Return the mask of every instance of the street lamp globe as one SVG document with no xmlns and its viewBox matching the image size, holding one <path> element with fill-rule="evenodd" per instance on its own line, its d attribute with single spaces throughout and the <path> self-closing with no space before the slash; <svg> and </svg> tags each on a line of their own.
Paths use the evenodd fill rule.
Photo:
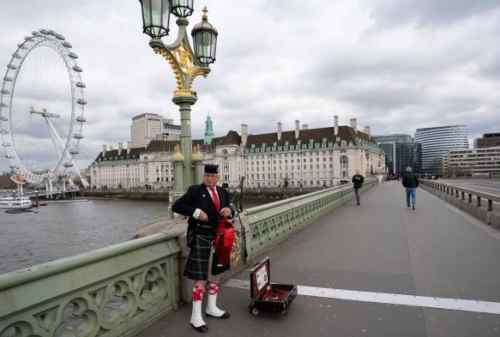
<svg viewBox="0 0 500 337">
<path fill-rule="evenodd" d="M 153 39 L 159 39 L 163 37 L 168 35 L 169 31 L 170 11 L 170 0 L 138 0 L 141 4 L 142 11 L 143 25 L 143 33 L 147 34 Z"/>
<path fill-rule="evenodd" d="M 215 62 L 216 58 L 216 54 L 217 40 L 218 32 L 216 28 L 211 25 L 208 21 L 208 11 L 206 6 L 203 11 L 202 21 L 196 25 L 194 27 L 191 33 L 193 38 L 194 46 L 194 52 L 200 64 L 207 66 Z"/>
<path fill-rule="evenodd" d="M 170 0 L 171 9 L 171 13 L 178 17 L 183 18 L 185 18 L 192 15 L 194 8 L 193 4 L 193 0 Z"/>
</svg>

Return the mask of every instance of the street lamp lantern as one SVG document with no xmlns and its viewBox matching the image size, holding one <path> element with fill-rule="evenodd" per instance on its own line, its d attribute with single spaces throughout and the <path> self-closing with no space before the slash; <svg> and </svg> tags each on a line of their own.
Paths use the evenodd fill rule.
<svg viewBox="0 0 500 337">
<path fill-rule="evenodd" d="M 141 4 L 142 9 L 143 27 L 143 32 L 148 35 L 153 39 L 159 39 L 169 34 L 170 6 L 170 0 L 138 0 Z"/>
<path fill-rule="evenodd" d="M 171 9 L 171 13 L 178 17 L 183 18 L 185 18 L 192 15 L 194 8 L 193 4 L 193 0 L 170 0 Z"/>
<path fill-rule="evenodd" d="M 194 52 L 198 60 L 203 66 L 207 66 L 215 62 L 216 58 L 216 52 L 217 40 L 218 32 L 216 28 L 211 25 L 208 21 L 208 11 L 206 6 L 203 11 L 202 21 L 196 25 L 194 27 L 191 33 L 193 38 L 194 46 Z"/>
</svg>

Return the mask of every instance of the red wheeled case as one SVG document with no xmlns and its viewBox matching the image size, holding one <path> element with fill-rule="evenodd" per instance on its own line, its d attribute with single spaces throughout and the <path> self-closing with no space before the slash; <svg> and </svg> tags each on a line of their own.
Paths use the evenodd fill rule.
<svg viewBox="0 0 500 337">
<path fill-rule="evenodd" d="M 280 313 L 284 315 L 287 314 L 290 305 L 297 295 L 297 286 L 286 284 L 271 283 L 270 265 L 270 261 L 269 257 L 267 257 L 251 269 L 250 276 L 250 290 L 251 302 L 249 306 L 249 310 L 252 315 L 257 316 L 261 312 L 269 312 Z"/>
</svg>

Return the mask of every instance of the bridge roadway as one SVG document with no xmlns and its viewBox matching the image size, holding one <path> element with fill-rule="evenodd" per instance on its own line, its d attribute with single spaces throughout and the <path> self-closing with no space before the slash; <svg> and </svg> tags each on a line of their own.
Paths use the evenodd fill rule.
<svg viewBox="0 0 500 337">
<path fill-rule="evenodd" d="M 416 211 L 406 210 L 402 189 L 397 182 L 386 182 L 363 194 L 361 208 L 349 203 L 316 222 L 269 252 L 273 281 L 299 284 L 299 295 L 293 303 L 287 316 L 261 315 L 255 318 L 248 313 L 249 293 L 247 289 L 248 271 L 242 272 L 223 286 L 220 303 L 231 312 L 232 317 L 225 322 L 206 318 L 210 330 L 207 336 L 305 336 L 318 336 L 439 337 L 443 336 L 464 337 L 500 336 L 500 269 L 497 264 L 500 253 L 500 232 L 490 228 L 425 191 L 418 189 Z M 143 332 L 140 337 L 179 336 L 195 336 L 200 335 L 189 327 L 190 306 L 184 306 L 178 311 L 169 315 Z"/>
</svg>

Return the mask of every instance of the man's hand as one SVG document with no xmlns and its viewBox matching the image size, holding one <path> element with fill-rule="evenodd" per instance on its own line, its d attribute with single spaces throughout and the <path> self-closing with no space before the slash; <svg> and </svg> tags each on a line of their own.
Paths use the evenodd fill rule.
<svg viewBox="0 0 500 337">
<path fill-rule="evenodd" d="M 226 207 L 220 210 L 220 215 L 226 218 L 230 217 L 231 216 L 231 212 L 230 208 Z"/>
<path fill-rule="evenodd" d="M 206 213 L 204 211 L 200 211 L 200 213 L 198 217 L 198 220 L 206 222 L 207 220 L 208 222 L 208 217 Z"/>
</svg>

